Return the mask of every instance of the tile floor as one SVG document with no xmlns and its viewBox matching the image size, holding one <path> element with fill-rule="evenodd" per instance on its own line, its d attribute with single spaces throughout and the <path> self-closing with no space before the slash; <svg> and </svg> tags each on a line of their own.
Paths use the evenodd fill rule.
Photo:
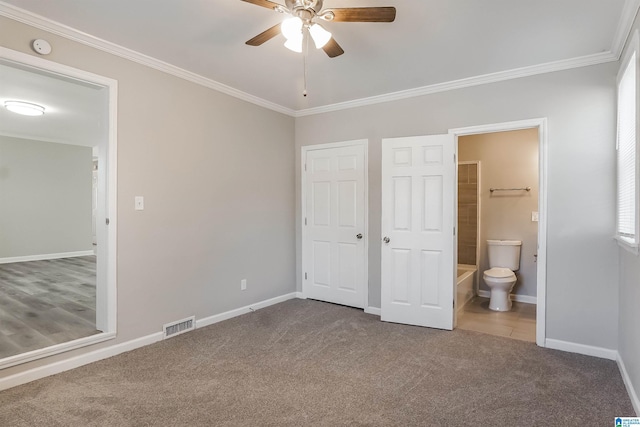
<svg viewBox="0 0 640 427">
<path fill-rule="evenodd" d="M 489 298 L 475 297 L 466 304 L 458 314 L 457 323 L 457 328 L 468 330 L 494 335 L 503 336 L 526 341 L 535 342 L 536 338 L 536 305 L 517 302 L 513 302 L 512 310 L 508 312 L 494 312 L 488 308 L 489 302 Z"/>
</svg>

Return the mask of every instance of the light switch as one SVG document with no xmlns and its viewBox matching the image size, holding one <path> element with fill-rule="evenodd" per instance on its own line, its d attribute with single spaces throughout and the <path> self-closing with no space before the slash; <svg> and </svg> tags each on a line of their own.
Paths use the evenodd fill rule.
<svg viewBox="0 0 640 427">
<path fill-rule="evenodd" d="M 144 210 L 144 197 L 142 196 L 135 196 L 135 210 L 142 211 L 140 210 Z"/>
<path fill-rule="evenodd" d="M 536 210 L 536 212 L 532 212 L 531 217 L 531 221 L 534 222 L 538 222 L 539 220 L 539 214 Z"/>
</svg>

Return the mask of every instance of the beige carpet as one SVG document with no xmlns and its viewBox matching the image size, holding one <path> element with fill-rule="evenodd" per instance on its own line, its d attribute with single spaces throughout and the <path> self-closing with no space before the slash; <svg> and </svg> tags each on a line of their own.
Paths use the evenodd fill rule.
<svg viewBox="0 0 640 427">
<path fill-rule="evenodd" d="M 614 417 L 635 415 L 615 362 L 540 348 L 530 343 L 460 330 L 449 332 L 385 323 L 359 310 L 313 301 L 293 300 L 96 363 L 12 389 L 0 392 L 0 426 L 293 426 L 308 425 L 451 426 L 464 425 L 487 426 L 612 426 Z"/>
</svg>

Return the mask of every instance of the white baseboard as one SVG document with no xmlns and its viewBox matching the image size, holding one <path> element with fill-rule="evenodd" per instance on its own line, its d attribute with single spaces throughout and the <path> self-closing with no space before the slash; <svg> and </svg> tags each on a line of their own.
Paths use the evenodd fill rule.
<svg viewBox="0 0 640 427">
<path fill-rule="evenodd" d="M 58 253 L 48 254 L 32 255 L 26 256 L 10 257 L 0 258 L 0 264 L 34 261 L 42 260 L 46 260 L 66 258 L 86 256 L 95 255 L 94 250 L 89 250 L 85 251 L 81 251 Z"/>
<path fill-rule="evenodd" d="M 295 292 L 295 297 L 298 299 L 306 299 L 303 294 L 302 292 Z"/>
<path fill-rule="evenodd" d="M 616 360 L 624 383 L 635 411 L 635 415 L 640 417 L 640 400 L 626 369 L 624 362 L 619 354 L 617 354 L 617 358 Z M 630 414 L 626 416 L 632 416 Z"/>
<path fill-rule="evenodd" d="M 512 301 L 520 302 L 524 303 L 533 304 L 537 304 L 537 298 L 532 296 L 513 294 L 511 294 L 510 297 Z M 479 290 L 478 292 L 478 296 L 488 298 L 490 298 L 490 291 L 483 290 Z"/>
<path fill-rule="evenodd" d="M 364 312 L 370 314 L 378 316 L 381 316 L 381 310 L 380 308 L 372 307 L 369 306 L 364 309 Z"/>
<path fill-rule="evenodd" d="M 207 326 L 235 317 L 276 304 L 292 299 L 296 299 L 296 292 L 273 298 L 232 310 L 219 314 L 196 320 L 196 328 L 199 328 Z"/>
<path fill-rule="evenodd" d="M 585 355 L 607 359 L 612 360 L 617 360 L 618 354 L 616 350 L 608 349 L 569 342 L 553 339 L 545 339 L 545 347 L 547 348 Z"/>
<path fill-rule="evenodd" d="M 4 377 L 0 379 L 0 390 L 3 390 L 76 368 L 91 363 L 155 343 L 163 339 L 163 332 L 159 332 L 118 344 L 99 349 L 61 361 L 52 363 Z M 278 297 L 263 301 L 240 308 L 216 315 L 204 318 L 196 321 L 197 328 L 206 326 L 282 302 L 296 298 L 296 293 L 290 293 Z"/>
</svg>

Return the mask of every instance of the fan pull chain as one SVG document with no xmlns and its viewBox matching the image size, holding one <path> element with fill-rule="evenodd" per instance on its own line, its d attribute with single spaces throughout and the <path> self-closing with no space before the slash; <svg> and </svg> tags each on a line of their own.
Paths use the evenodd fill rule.
<svg viewBox="0 0 640 427">
<path fill-rule="evenodd" d="M 306 54 L 303 58 L 304 64 L 304 84 L 303 97 L 307 97 L 307 67 Z"/>
<path fill-rule="evenodd" d="M 309 35 L 307 32 L 307 36 L 305 38 L 305 43 L 303 57 L 303 74 L 304 84 L 303 97 L 307 97 L 307 61 L 308 49 L 309 39 Z"/>
</svg>

